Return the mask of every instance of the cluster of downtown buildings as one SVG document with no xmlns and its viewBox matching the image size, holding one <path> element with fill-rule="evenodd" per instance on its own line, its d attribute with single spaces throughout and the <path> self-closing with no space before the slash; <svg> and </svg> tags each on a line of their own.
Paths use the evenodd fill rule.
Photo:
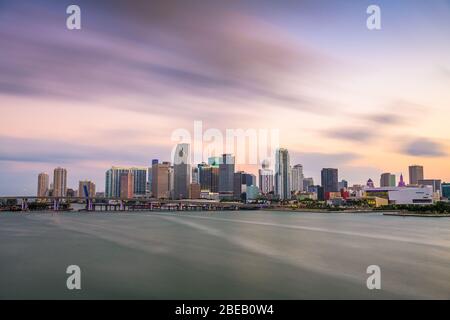
<svg viewBox="0 0 450 320">
<path fill-rule="evenodd" d="M 101 197 L 115 199 L 153 198 L 162 199 L 197 199 L 251 201 L 263 199 L 285 201 L 306 199 L 324 201 L 337 205 L 353 199 L 370 199 L 376 206 L 390 203 L 401 204 L 428 204 L 450 197 L 450 183 L 443 183 L 438 179 L 424 179 L 424 167 L 417 165 L 409 166 L 409 184 L 406 183 L 401 174 L 398 184 L 394 174 L 388 173 L 381 174 L 379 187 L 375 187 L 373 180 L 369 179 L 366 184 L 349 186 L 346 180 L 339 181 L 337 168 L 322 168 L 321 173 L 321 185 L 314 184 L 313 178 L 304 177 L 302 164 L 291 165 L 288 149 L 276 149 L 274 169 L 267 161 L 263 161 L 262 166 L 258 171 L 258 177 L 250 173 L 235 170 L 235 157 L 231 154 L 224 154 L 219 157 L 209 157 L 207 163 L 203 162 L 192 166 L 190 144 L 178 144 L 171 162 L 153 159 L 150 167 L 113 167 L 105 172 L 105 192 L 96 192 L 95 184 L 90 180 L 79 181 L 78 192 L 67 187 L 67 170 L 63 168 L 55 168 L 51 184 L 47 173 L 40 173 L 38 177 L 38 197 Z"/>
</svg>

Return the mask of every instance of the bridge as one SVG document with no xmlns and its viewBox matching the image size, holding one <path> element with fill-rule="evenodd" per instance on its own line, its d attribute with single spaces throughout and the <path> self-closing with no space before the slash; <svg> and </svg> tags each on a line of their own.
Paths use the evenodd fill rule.
<svg viewBox="0 0 450 320">
<path fill-rule="evenodd" d="M 65 211 L 70 211 L 72 203 L 85 204 L 85 208 L 81 211 L 157 211 L 204 211 L 227 210 L 249 210 L 261 208 L 260 204 L 247 204 L 239 202 L 221 202 L 212 200 L 200 199 L 186 199 L 178 200 L 147 198 L 132 198 L 102 197 L 70 197 L 48 196 L 44 197 L 34 196 L 0 196 L 0 211 L 19 211 L 42 210 Z"/>
</svg>

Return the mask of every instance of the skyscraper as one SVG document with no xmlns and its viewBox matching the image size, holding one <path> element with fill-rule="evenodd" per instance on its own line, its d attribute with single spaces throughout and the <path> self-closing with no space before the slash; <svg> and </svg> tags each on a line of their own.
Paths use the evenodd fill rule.
<svg viewBox="0 0 450 320">
<path fill-rule="evenodd" d="M 297 164 L 292 167 L 291 180 L 291 190 L 295 192 L 300 192 L 304 190 L 303 187 L 303 181 L 304 177 L 303 172 L 303 167 L 301 164 Z"/>
<path fill-rule="evenodd" d="M 107 170 L 105 174 L 105 196 L 108 197 L 116 198 L 120 197 L 120 174 L 125 173 L 129 170 L 126 168 L 112 166 L 111 169 Z"/>
<path fill-rule="evenodd" d="M 152 165 L 152 197 L 160 199 L 165 198 L 166 199 L 170 197 L 170 191 L 169 187 L 170 179 L 169 173 L 170 167 L 170 162 L 157 163 L 153 162 Z"/>
<path fill-rule="evenodd" d="M 291 193 L 290 186 L 291 188 L 290 177 L 291 174 L 290 169 L 290 159 L 288 149 L 281 148 L 276 151 L 275 177 L 275 193 L 279 198 L 281 200 L 287 200 L 291 198 Z"/>
<path fill-rule="evenodd" d="M 133 175 L 133 195 L 145 195 L 146 188 L 147 174 L 147 167 L 133 167 L 129 168 L 127 167 L 118 167 L 114 166 L 106 172 L 105 177 L 105 197 L 120 197 L 121 195 L 120 191 L 121 183 L 121 174 L 131 172 Z"/>
<path fill-rule="evenodd" d="M 235 162 L 235 157 L 230 154 L 223 154 L 220 160 L 219 165 L 219 197 L 222 199 L 233 199 L 234 180 Z"/>
<path fill-rule="evenodd" d="M 126 172 L 124 172 L 120 174 L 120 198 L 125 199 L 129 199 L 133 198 L 134 194 L 134 175 L 131 169 Z"/>
<path fill-rule="evenodd" d="M 267 194 L 273 191 L 274 185 L 274 177 L 273 170 L 262 168 L 264 169 L 259 169 L 259 187 L 262 194 Z"/>
<path fill-rule="evenodd" d="M 394 186 L 395 188 L 396 184 L 396 176 L 395 174 L 391 174 L 390 179 L 390 186 Z"/>
<path fill-rule="evenodd" d="M 326 199 L 328 193 L 331 192 L 338 192 L 338 169 L 334 168 L 323 168 L 321 172 L 321 185 L 323 188 L 323 192 Z"/>
<path fill-rule="evenodd" d="M 304 191 L 308 191 L 309 193 L 308 188 L 309 186 L 313 186 L 314 185 L 314 181 L 312 177 L 307 177 L 309 178 L 304 178 L 303 183 L 303 189 Z"/>
<path fill-rule="evenodd" d="M 234 173 L 234 192 L 233 190 L 234 195 L 234 199 L 239 200 L 243 199 L 242 198 L 242 194 L 246 192 L 248 187 L 253 186 L 255 186 L 256 178 L 253 174 L 247 173 L 243 171 L 239 171 Z"/>
<path fill-rule="evenodd" d="M 175 151 L 174 158 L 174 192 L 173 197 L 176 199 L 184 199 L 189 198 L 189 188 L 191 181 L 191 176 L 190 153 L 190 145 L 185 143 L 183 144 L 178 144 Z"/>
<path fill-rule="evenodd" d="M 87 192 L 89 197 L 94 197 L 96 193 L 96 189 L 95 185 L 92 181 L 86 180 L 82 181 L 79 181 L 78 196 L 79 197 L 86 197 L 84 189 L 86 188 Z"/>
<path fill-rule="evenodd" d="M 210 191 L 211 189 L 211 166 L 207 164 L 204 162 L 200 163 L 197 167 L 198 169 L 198 178 L 201 189 L 201 190 L 206 191 Z"/>
<path fill-rule="evenodd" d="M 67 170 L 64 168 L 57 167 L 59 168 L 54 169 L 53 184 L 53 196 L 59 197 L 63 197 L 66 196 L 67 186 Z"/>
<path fill-rule="evenodd" d="M 424 178 L 424 170 L 423 166 L 419 165 L 412 165 L 410 166 L 409 167 L 409 184 L 412 185 L 418 185 L 419 180 L 423 180 Z"/>
<path fill-rule="evenodd" d="M 49 187 L 49 176 L 47 173 L 43 172 L 38 175 L 38 181 L 37 196 L 40 197 L 44 197 L 48 195 Z"/>
<path fill-rule="evenodd" d="M 133 195 L 142 196 L 144 196 L 146 192 L 147 172 L 148 169 L 145 167 L 133 167 L 129 169 L 132 173 L 134 178 L 133 177 L 134 182 L 133 191 Z"/>
<path fill-rule="evenodd" d="M 396 186 L 396 178 L 395 174 L 387 173 L 382 173 L 380 179 L 380 187 L 387 187 Z"/>
<path fill-rule="evenodd" d="M 211 187 L 210 192 L 215 193 L 219 193 L 219 185 L 220 169 L 219 165 L 221 160 L 220 161 L 220 157 L 211 157 L 207 160 L 211 168 Z M 234 171 L 234 165 L 233 167 L 233 173 Z"/>
<path fill-rule="evenodd" d="M 239 171 L 234 173 L 234 185 L 233 189 L 234 199 L 237 200 L 241 200 L 242 198 L 242 194 L 246 192 L 247 185 L 246 180 L 246 173 L 243 171 Z"/>
<path fill-rule="evenodd" d="M 152 167 L 154 164 L 158 164 L 158 159 L 152 159 L 151 165 L 153 165 L 148 168 L 147 178 L 148 184 L 148 191 L 151 192 L 152 188 Z"/>
<path fill-rule="evenodd" d="M 199 184 L 199 171 L 198 167 L 193 167 L 192 170 L 192 179 L 191 177 L 192 183 L 197 184 Z"/>
</svg>

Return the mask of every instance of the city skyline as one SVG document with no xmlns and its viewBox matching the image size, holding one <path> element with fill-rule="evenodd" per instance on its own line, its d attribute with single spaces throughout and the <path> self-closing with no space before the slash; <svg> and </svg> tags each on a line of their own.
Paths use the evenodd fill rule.
<svg viewBox="0 0 450 320">
<path fill-rule="evenodd" d="M 124 198 L 120 185 L 125 174 L 127 183 L 133 186 L 126 188 L 127 199 L 137 196 L 145 196 L 150 192 L 158 198 L 170 198 L 175 199 L 190 198 L 191 189 L 193 184 L 198 185 L 199 191 L 208 191 L 214 193 L 224 199 L 236 197 L 236 174 L 241 174 L 244 179 L 242 183 L 249 187 L 256 186 L 263 195 L 272 192 L 282 200 L 291 198 L 291 193 L 305 192 L 310 193 L 309 189 L 304 187 L 304 181 L 308 181 L 308 185 L 314 188 L 322 187 L 322 191 L 317 190 L 313 192 L 322 197 L 327 193 L 339 192 L 343 189 L 365 187 L 371 188 L 396 187 L 432 186 L 433 192 L 440 190 L 445 181 L 438 177 L 431 178 L 425 174 L 425 170 L 423 166 L 416 164 L 408 165 L 408 172 L 414 176 L 409 176 L 409 184 L 404 183 L 402 172 L 397 186 L 394 173 L 384 172 L 379 174 L 379 185 L 371 177 L 365 182 L 351 184 L 338 173 L 339 168 L 321 168 L 320 184 L 313 184 L 313 178 L 303 176 L 303 164 L 290 163 L 289 150 L 284 148 L 278 148 L 275 153 L 276 163 L 272 171 L 264 161 L 258 170 L 258 176 L 235 168 L 235 156 L 231 154 L 224 154 L 220 157 L 213 156 L 208 158 L 208 164 L 204 162 L 192 164 L 191 156 L 187 155 L 190 150 L 190 144 L 183 143 L 177 145 L 173 161 L 160 161 L 152 158 L 150 167 L 134 167 L 113 166 L 106 171 L 104 189 L 96 190 L 96 181 L 86 180 L 78 180 L 79 190 L 73 189 L 67 186 L 67 169 L 59 167 L 54 169 L 53 183 L 49 185 L 49 175 L 43 171 L 37 175 L 37 187 L 36 192 L 38 196 L 45 197 L 47 191 L 52 193 L 56 190 L 58 196 L 63 196 L 67 193 L 58 190 L 71 190 L 80 197 L 85 197 L 81 185 L 88 184 L 90 196 L 94 196 L 96 192 L 111 198 Z M 211 168 L 217 167 L 215 188 L 212 176 L 209 178 L 201 177 L 206 174 L 212 175 Z M 177 197 L 177 180 L 180 185 L 185 185 Z M 248 183 L 246 176 L 251 177 L 252 182 Z M 195 169 L 197 177 L 193 177 Z M 177 171 L 176 166 L 181 166 Z M 153 179 L 158 182 L 153 184 Z M 211 171 L 203 171 L 207 168 Z M 208 187 L 204 186 L 207 181 Z"/>
<path fill-rule="evenodd" d="M 90 179 L 102 190 L 104 185 L 104 171 L 112 165 L 149 167 L 151 158 L 166 159 L 172 148 L 171 133 L 178 128 L 192 128 L 194 121 L 201 120 L 206 128 L 215 128 L 223 132 L 228 128 L 275 128 L 280 130 L 280 144 L 289 150 L 291 163 L 304 165 L 304 176 L 319 181 L 321 168 L 339 168 L 339 174 L 351 183 L 363 183 L 370 178 L 377 183 L 381 173 L 390 172 L 409 181 L 407 166 L 418 162 L 427 169 L 426 177 L 450 182 L 450 145 L 446 116 L 450 102 L 449 21 L 450 3 L 442 0 L 430 3 L 413 1 L 377 1 L 382 11 L 382 30 L 376 31 L 366 30 L 366 1 L 302 1 L 297 3 L 265 1 L 216 1 L 168 4 L 164 1 L 138 2 L 120 11 L 122 1 L 104 2 L 78 1 L 83 17 L 82 30 L 68 31 L 65 24 L 67 1 L 55 2 L 39 0 L 27 5 L 16 1 L 2 1 L 0 16 L 0 41 L 9 45 L 2 48 L 0 63 L 0 109 L 3 117 L 0 132 L 0 195 L 36 193 L 36 176 L 41 172 L 51 173 L 57 166 L 69 168 L 67 186 L 77 186 L 79 180 Z M 240 167 L 235 168 L 257 174 L 259 167 Z"/>
</svg>

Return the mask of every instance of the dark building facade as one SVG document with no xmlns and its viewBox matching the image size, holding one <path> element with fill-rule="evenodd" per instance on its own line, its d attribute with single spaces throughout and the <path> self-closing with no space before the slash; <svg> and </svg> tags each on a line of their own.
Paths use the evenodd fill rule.
<svg viewBox="0 0 450 320">
<path fill-rule="evenodd" d="M 324 194 L 327 194 L 329 192 L 337 192 L 339 191 L 338 180 L 338 169 L 332 168 L 323 168 L 321 172 L 321 185 L 323 189 Z"/>
<path fill-rule="evenodd" d="M 230 154 L 223 154 L 220 161 L 219 166 L 219 196 L 222 199 L 232 199 L 234 192 L 234 180 L 235 162 L 235 158 Z"/>
</svg>

